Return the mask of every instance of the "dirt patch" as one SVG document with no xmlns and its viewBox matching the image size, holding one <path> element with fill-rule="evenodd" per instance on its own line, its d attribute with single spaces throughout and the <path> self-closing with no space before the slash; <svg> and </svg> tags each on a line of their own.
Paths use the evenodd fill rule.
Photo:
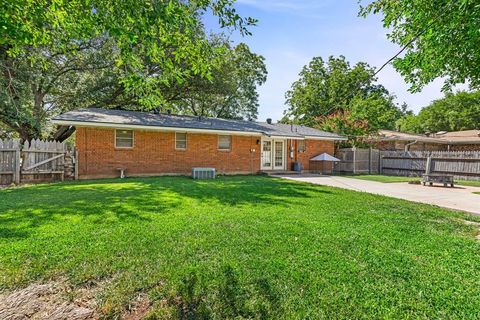
<svg viewBox="0 0 480 320">
<path fill-rule="evenodd" d="M 145 294 L 139 294 L 136 299 L 133 300 L 128 308 L 128 310 L 122 315 L 122 319 L 125 320 L 139 320 L 144 318 L 148 314 L 152 307 L 152 305 L 147 295 Z"/>
<path fill-rule="evenodd" d="M 6 294 L 0 294 L 0 319 L 9 320 L 38 319 L 63 320 L 63 319 L 80 320 L 85 320 L 98 319 L 99 315 L 96 311 L 97 307 L 95 297 L 96 293 L 103 287 L 103 283 L 97 283 L 80 288 L 75 289 L 64 280 L 53 281 L 43 284 L 32 284 L 25 288 Z"/>
<path fill-rule="evenodd" d="M 463 222 L 467 225 L 472 225 L 480 228 L 480 222 L 471 221 L 467 220 L 463 220 Z"/>
<path fill-rule="evenodd" d="M 471 221 L 467 220 L 463 220 L 463 222 L 467 225 L 469 225 L 477 227 L 477 234 L 475 238 L 476 240 L 480 241 L 480 222 Z"/>
<path fill-rule="evenodd" d="M 92 282 L 80 287 L 74 287 L 68 283 L 65 278 L 57 281 L 52 281 L 42 284 L 32 284 L 25 288 L 8 293 L 0 294 L 0 320 L 38 320 L 42 319 L 57 320 L 98 320 L 101 316 L 97 302 L 96 296 L 113 279 L 109 279 L 101 282 Z M 120 319 L 129 320 L 139 320 L 147 316 L 153 306 L 146 294 L 140 293 L 128 306 Z"/>
</svg>

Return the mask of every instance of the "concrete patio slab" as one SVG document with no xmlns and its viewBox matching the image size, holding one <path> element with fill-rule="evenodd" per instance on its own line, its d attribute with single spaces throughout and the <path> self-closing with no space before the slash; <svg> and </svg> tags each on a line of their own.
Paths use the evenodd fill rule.
<svg viewBox="0 0 480 320">
<path fill-rule="evenodd" d="M 453 188 L 437 186 L 424 186 L 417 184 L 409 184 L 404 182 L 398 183 L 384 183 L 344 177 L 333 176 L 313 175 L 274 175 L 276 177 L 322 185 L 335 187 L 376 194 L 417 202 L 440 206 L 446 208 L 464 211 L 480 215 L 480 195 L 472 192 L 480 192 L 480 188 L 476 187 L 462 186 L 456 186 Z"/>
</svg>

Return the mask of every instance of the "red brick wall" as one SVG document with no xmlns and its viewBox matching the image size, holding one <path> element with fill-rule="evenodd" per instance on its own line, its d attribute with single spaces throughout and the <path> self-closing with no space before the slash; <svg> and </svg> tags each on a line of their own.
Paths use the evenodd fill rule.
<svg viewBox="0 0 480 320">
<path fill-rule="evenodd" d="M 327 153 L 334 156 L 334 142 L 325 140 L 305 140 L 305 152 L 298 152 L 298 140 L 288 140 L 287 145 L 288 155 L 287 153 L 288 161 L 288 165 L 287 169 L 290 170 L 292 169 L 292 164 L 294 161 L 298 161 L 302 163 L 302 169 L 308 171 L 314 169 L 310 167 L 310 159 L 318 155 L 323 153 Z M 291 159 L 290 154 L 290 146 L 293 145 L 294 149 L 294 157 L 295 158 Z M 325 168 L 327 171 L 331 169 L 331 164 L 325 164 Z"/>
<path fill-rule="evenodd" d="M 175 132 L 146 131 L 134 130 L 134 149 L 115 149 L 115 130 L 107 128 L 94 128 L 78 127 L 76 134 L 76 144 L 79 154 L 79 178 L 117 177 L 119 174 L 116 168 L 123 167 L 127 168 L 126 175 L 149 175 L 173 173 L 180 174 L 190 174 L 192 167 L 215 167 L 218 173 L 257 173 L 260 169 L 260 152 L 261 146 L 256 144 L 258 136 L 232 136 L 232 146 L 231 151 L 218 151 L 218 134 L 201 134 L 187 133 L 187 150 L 175 150 Z M 249 151 L 255 149 L 254 153 Z"/>
</svg>

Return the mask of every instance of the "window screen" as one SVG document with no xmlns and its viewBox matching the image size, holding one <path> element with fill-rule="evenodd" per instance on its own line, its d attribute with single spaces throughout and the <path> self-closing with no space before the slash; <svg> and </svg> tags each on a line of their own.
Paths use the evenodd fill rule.
<svg viewBox="0 0 480 320">
<path fill-rule="evenodd" d="M 220 135 L 218 141 L 218 149 L 221 150 L 230 150 L 231 148 L 231 136 L 227 135 Z"/>
<path fill-rule="evenodd" d="M 133 130 L 126 130 L 116 129 L 115 132 L 115 147 L 120 148 L 133 148 L 133 141 L 134 137 Z"/>
<path fill-rule="evenodd" d="M 187 145 L 187 134 L 185 133 L 181 133 L 177 132 L 175 136 L 176 138 L 176 144 L 175 142 L 176 149 L 186 149 Z"/>
</svg>

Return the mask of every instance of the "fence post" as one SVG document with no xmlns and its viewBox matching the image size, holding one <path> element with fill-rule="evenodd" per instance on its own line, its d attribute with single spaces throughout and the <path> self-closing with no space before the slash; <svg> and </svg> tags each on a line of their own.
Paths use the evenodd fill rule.
<svg viewBox="0 0 480 320">
<path fill-rule="evenodd" d="M 427 174 L 427 175 L 431 173 L 431 162 L 432 158 L 430 154 L 427 158 L 426 163 L 426 170 L 425 174 Z"/>
<path fill-rule="evenodd" d="M 355 145 L 352 149 L 353 153 L 353 174 L 356 174 L 356 149 Z"/>
<path fill-rule="evenodd" d="M 74 179 L 77 180 L 78 180 L 78 151 L 79 150 L 75 149 L 74 158 Z"/>
<path fill-rule="evenodd" d="M 19 146 L 17 146 L 15 152 L 15 168 L 14 181 L 16 185 L 20 184 L 21 164 L 20 166 L 21 155 L 20 151 Z"/>
<path fill-rule="evenodd" d="M 372 149 L 370 146 L 369 151 L 369 157 L 368 170 L 369 174 L 371 174 L 372 164 Z"/>
<path fill-rule="evenodd" d="M 379 152 L 379 174 L 383 174 L 383 154 L 382 156 L 381 152 Z"/>
</svg>

